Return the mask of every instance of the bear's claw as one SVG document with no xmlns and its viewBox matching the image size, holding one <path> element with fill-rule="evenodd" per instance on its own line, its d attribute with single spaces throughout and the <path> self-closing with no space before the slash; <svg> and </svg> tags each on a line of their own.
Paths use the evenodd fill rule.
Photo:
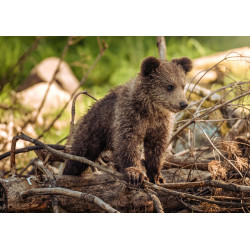
<svg viewBox="0 0 250 250">
<path fill-rule="evenodd" d="M 128 183 L 132 185 L 137 186 L 141 185 L 145 179 L 147 179 L 141 170 L 135 167 L 129 167 L 124 170 L 125 178 Z"/>
</svg>

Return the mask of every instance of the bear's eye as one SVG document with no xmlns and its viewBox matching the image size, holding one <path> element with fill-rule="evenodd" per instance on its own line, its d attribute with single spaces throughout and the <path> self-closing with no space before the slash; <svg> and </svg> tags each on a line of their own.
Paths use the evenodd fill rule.
<svg viewBox="0 0 250 250">
<path fill-rule="evenodd" d="M 172 91 L 174 90 L 174 86 L 172 85 L 168 85 L 167 87 L 167 91 L 171 92 Z"/>
</svg>

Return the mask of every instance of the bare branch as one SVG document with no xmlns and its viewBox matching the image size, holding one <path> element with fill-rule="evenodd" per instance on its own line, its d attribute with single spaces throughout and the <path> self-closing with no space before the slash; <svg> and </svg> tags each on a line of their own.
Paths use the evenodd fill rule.
<svg viewBox="0 0 250 250">
<path fill-rule="evenodd" d="M 23 153 L 31 151 L 43 149 L 45 147 L 39 146 L 28 146 L 23 148 L 17 149 L 13 152 L 16 154 L 18 154 Z M 63 145 L 51 144 L 49 144 L 47 145 L 55 149 L 60 150 L 65 150 L 65 146 Z M 9 151 L 1 155 L 0 156 L 0 160 L 4 159 L 5 158 L 10 156 L 12 151 Z"/>
<path fill-rule="evenodd" d="M 27 141 L 28 141 L 38 146 L 41 146 L 53 154 L 66 159 L 78 161 L 89 165 L 95 167 L 100 170 L 104 172 L 108 173 L 118 178 L 122 178 L 123 176 L 121 173 L 115 172 L 98 164 L 93 162 L 89 160 L 84 157 L 81 157 L 73 155 L 66 153 L 64 153 L 54 149 L 51 147 L 43 143 L 36 139 L 34 139 L 22 133 L 16 137 L 18 138 Z"/>
<path fill-rule="evenodd" d="M 34 124 L 36 122 L 37 118 L 39 115 L 44 105 L 48 95 L 50 88 L 58 73 L 62 62 L 63 62 L 64 58 L 67 53 L 69 47 L 71 43 L 73 37 L 69 37 L 69 38 L 63 50 L 63 52 L 57 66 L 51 79 L 49 83 L 48 82 L 48 86 L 42 101 L 33 120 Z"/>
<path fill-rule="evenodd" d="M 70 141 L 72 135 L 72 131 L 74 126 L 75 112 L 75 103 L 78 96 L 82 94 L 86 95 L 90 97 L 96 101 L 99 101 L 96 98 L 91 95 L 85 90 L 83 91 L 82 91 L 76 94 L 74 97 L 72 102 L 71 115 L 70 130 L 68 138 L 68 141 Z"/>
<path fill-rule="evenodd" d="M 159 213 L 164 213 L 164 210 L 161 203 L 159 199 L 152 191 L 153 190 L 146 190 L 147 193 L 153 201 L 155 206 L 156 211 Z"/>
<path fill-rule="evenodd" d="M 22 65 L 30 54 L 36 49 L 41 39 L 41 37 L 36 37 L 36 38 L 33 44 L 29 47 L 27 51 L 24 52 L 24 53 L 18 60 L 8 71 L 6 75 L 0 82 L 0 93 L 3 88 L 5 84 L 9 82 L 15 78 L 16 74 L 12 74 L 12 76 L 9 75 L 17 68 L 15 67 Z"/>
<path fill-rule="evenodd" d="M 76 191 L 74 191 L 64 188 L 39 188 L 35 189 L 30 189 L 21 193 L 21 197 L 24 198 L 33 195 L 63 195 L 72 197 L 85 200 L 87 202 L 94 203 L 100 207 L 105 211 L 111 213 L 119 213 L 119 211 L 118 211 L 110 206 L 110 205 L 106 203 L 99 198 L 91 194 L 84 193 Z"/>
<path fill-rule="evenodd" d="M 159 53 L 159 56 L 160 60 L 167 60 L 166 54 L 167 56 L 167 50 L 165 41 L 165 37 L 163 36 L 157 36 L 157 45 Z"/>
<path fill-rule="evenodd" d="M 187 127 L 191 124 L 195 122 L 197 118 L 200 118 L 209 114 L 213 112 L 218 109 L 222 108 L 222 107 L 227 105 L 228 104 L 237 100 L 245 96 L 250 95 L 250 91 L 247 92 L 243 93 L 243 94 L 225 102 L 221 104 L 217 105 L 213 107 L 207 111 L 201 114 L 194 117 L 188 121 L 175 132 L 172 137 L 169 143 L 170 146 L 170 144 L 175 138 L 177 136 Z"/>
<path fill-rule="evenodd" d="M 70 99 L 68 101 L 63 107 L 58 114 L 49 125 L 37 138 L 38 139 L 40 139 L 45 133 L 49 131 L 56 121 L 60 118 L 64 111 L 66 109 L 70 102 L 73 98 L 76 93 L 79 89 L 84 83 L 86 80 L 88 76 L 92 71 L 95 67 L 97 63 L 100 59 L 105 51 L 107 47 L 108 46 L 104 43 L 105 46 L 104 46 L 102 51 L 99 53 L 94 62 L 89 69 L 82 79 L 79 86 L 75 89 L 71 95 Z"/>
<path fill-rule="evenodd" d="M 11 172 L 12 176 L 15 176 L 16 174 L 16 167 L 15 158 L 15 154 L 16 144 L 19 139 L 16 135 L 15 137 L 13 137 L 11 145 L 11 155 L 10 160 Z"/>
<path fill-rule="evenodd" d="M 250 205 L 250 203 L 241 203 L 216 201 L 208 199 L 198 196 L 182 192 L 179 192 L 172 190 L 167 189 L 155 184 L 151 183 L 147 181 L 144 181 L 145 184 L 151 188 L 155 189 L 156 190 L 164 192 L 168 194 L 173 195 L 184 198 L 188 198 L 190 199 L 197 200 L 209 203 L 214 204 L 225 206 L 229 206 L 241 208 L 239 207 L 249 207 Z"/>
</svg>

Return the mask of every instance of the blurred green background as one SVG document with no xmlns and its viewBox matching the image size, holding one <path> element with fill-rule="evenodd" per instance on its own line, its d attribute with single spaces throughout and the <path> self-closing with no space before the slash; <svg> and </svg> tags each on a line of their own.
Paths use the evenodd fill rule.
<svg viewBox="0 0 250 250">
<path fill-rule="evenodd" d="M 158 57 L 158 52 L 156 44 L 156 37 L 148 37 L 100 37 L 100 39 L 105 41 L 108 47 L 101 59 L 98 63 L 93 71 L 89 76 L 83 88 L 89 90 L 99 98 L 105 94 L 110 88 L 123 83 L 134 77 L 139 70 L 141 61 L 147 56 L 154 56 Z M 193 59 L 219 51 L 250 45 L 250 37 L 166 37 L 168 59 L 175 57 L 187 56 Z M 5 87 L 5 92 L 11 89 L 15 89 L 27 77 L 34 66 L 47 57 L 55 56 L 60 57 L 67 41 L 68 37 L 42 37 L 38 45 L 37 49 L 32 52 L 21 66 L 16 68 L 13 73 L 17 76 L 9 82 Z M 64 61 L 68 62 L 77 78 L 80 80 L 93 62 L 99 51 L 98 41 L 96 37 L 86 37 L 70 47 Z M 17 62 L 20 57 L 35 41 L 36 37 L 0 37 L 0 81 L 4 78 L 8 77 L 8 70 Z"/>
<path fill-rule="evenodd" d="M 99 99 L 108 93 L 110 89 L 128 81 L 138 73 L 140 69 L 140 64 L 145 57 L 150 56 L 158 57 L 158 50 L 156 44 L 156 37 L 127 37 L 75 37 L 74 40 L 79 40 L 78 43 L 70 46 L 66 55 L 65 60 L 71 67 L 76 77 L 81 80 L 84 75 L 92 64 L 99 53 L 99 47 L 98 40 L 105 41 L 108 47 L 83 85 L 82 89 L 87 89 L 89 93 Z M 15 67 L 13 71 L 10 71 L 20 58 L 32 45 L 35 41 L 37 37 L 0 37 L 0 85 L 5 82 L 3 90 L 0 89 L 0 104 L 11 105 L 11 93 L 29 76 L 30 72 L 39 62 L 48 57 L 61 57 L 64 48 L 67 42 L 69 37 L 42 37 L 39 41 L 37 48 L 26 58 L 24 62 Z M 179 57 L 186 56 L 192 59 L 212 54 L 216 52 L 250 45 L 250 37 L 165 37 L 167 46 L 167 58 Z M 57 129 L 53 128 L 45 135 L 44 139 L 52 143 L 67 135 L 69 130 L 70 113 L 65 111 L 59 121 L 66 121 L 67 126 L 63 129 Z M 10 114 L 14 116 L 16 124 L 25 122 L 26 114 L 23 107 L 17 105 L 11 110 L 0 109 L 0 122 L 8 123 Z M 77 117 L 84 114 L 93 102 L 92 98 L 84 98 L 83 102 L 77 102 Z M 48 114 L 45 120 L 53 120 L 62 107 L 58 107 L 54 114 Z M 44 130 L 44 126 L 37 126 L 36 131 L 38 135 Z"/>
</svg>

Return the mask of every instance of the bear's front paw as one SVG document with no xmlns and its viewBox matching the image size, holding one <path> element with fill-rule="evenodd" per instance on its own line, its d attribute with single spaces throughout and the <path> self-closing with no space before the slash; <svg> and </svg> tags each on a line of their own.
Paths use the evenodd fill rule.
<svg viewBox="0 0 250 250">
<path fill-rule="evenodd" d="M 151 182 L 155 184 L 162 184 L 166 183 L 166 181 L 162 174 L 160 173 L 158 174 L 154 174 L 154 175 L 150 177 L 150 182 Z"/>
<path fill-rule="evenodd" d="M 147 179 L 147 178 L 140 169 L 139 169 L 135 167 L 129 167 L 125 169 L 124 170 L 125 178 L 128 183 L 133 185 L 137 186 L 141 185 L 144 180 Z"/>
</svg>

